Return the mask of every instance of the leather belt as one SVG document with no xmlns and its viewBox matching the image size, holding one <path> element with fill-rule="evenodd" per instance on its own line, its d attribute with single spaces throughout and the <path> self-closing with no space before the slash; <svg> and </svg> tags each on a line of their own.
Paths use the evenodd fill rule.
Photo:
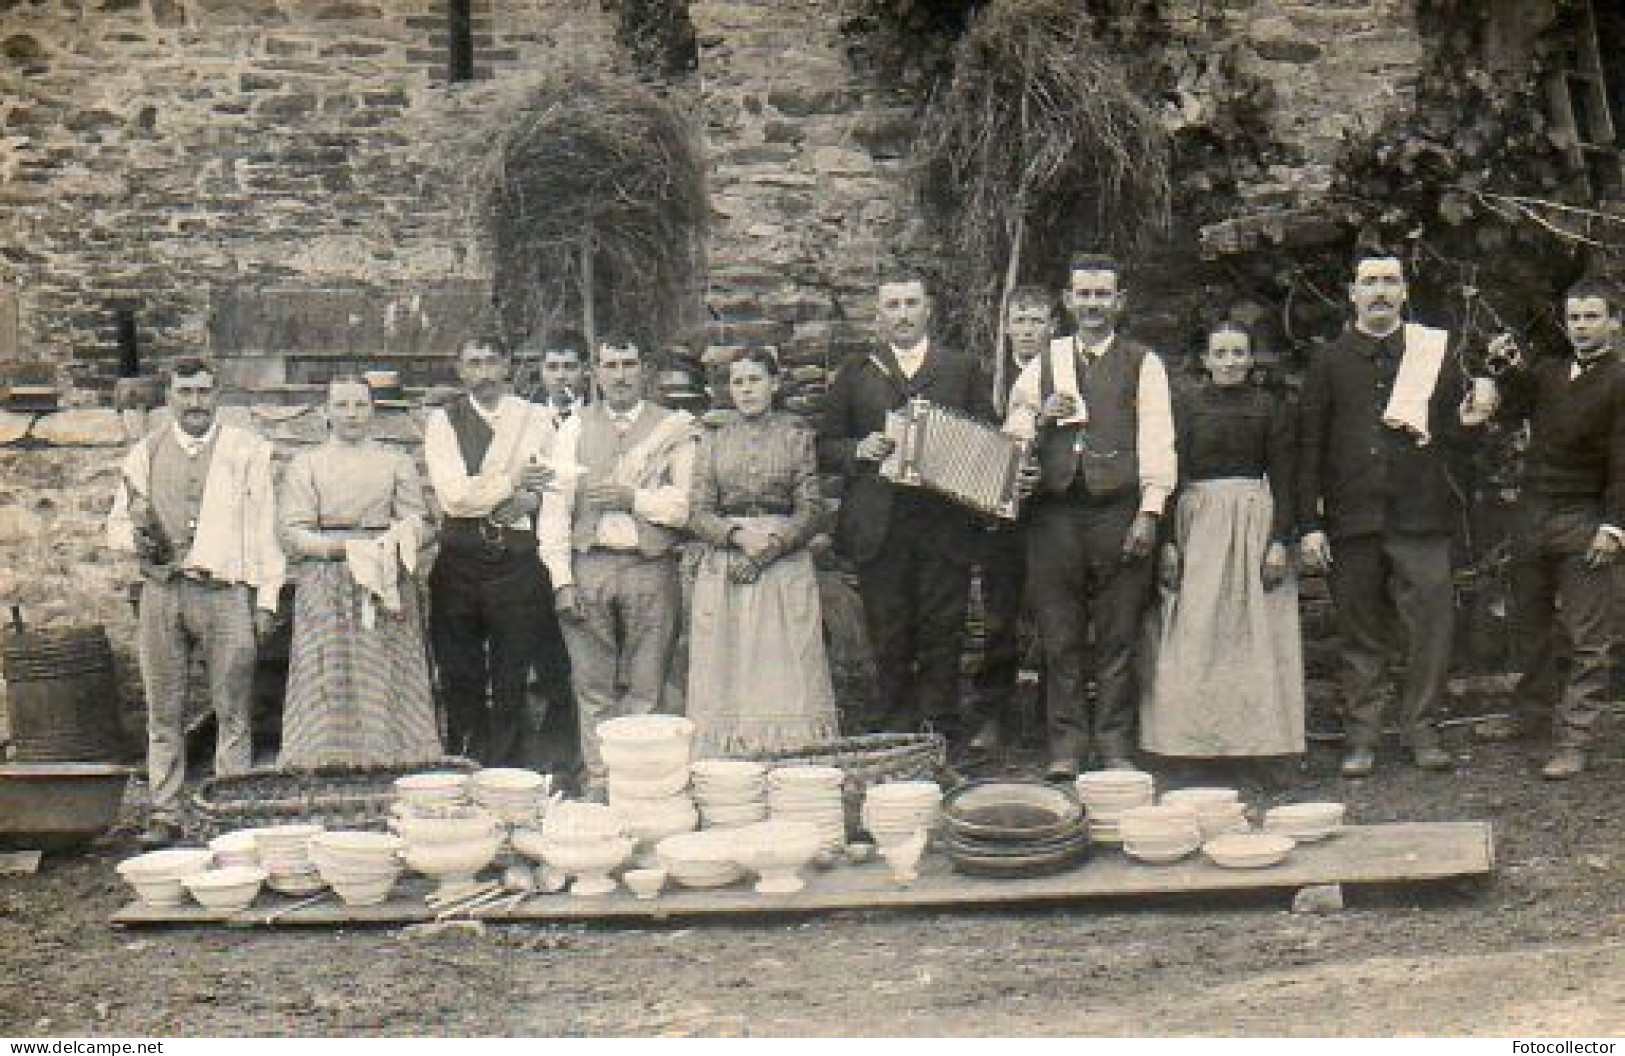
<svg viewBox="0 0 1625 1056">
<path fill-rule="evenodd" d="M 739 517 L 754 516 L 788 516 L 794 514 L 794 505 L 789 503 L 765 503 L 728 504 L 721 507 L 721 513 L 725 516 Z"/>
</svg>

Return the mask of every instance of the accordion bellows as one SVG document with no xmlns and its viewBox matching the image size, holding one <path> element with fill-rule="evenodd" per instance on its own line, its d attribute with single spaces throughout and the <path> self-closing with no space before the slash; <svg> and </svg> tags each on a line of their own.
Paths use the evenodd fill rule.
<svg viewBox="0 0 1625 1056">
<path fill-rule="evenodd" d="M 980 512 L 1013 521 L 1019 514 L 1018 478 L 1029 444 L 955 410 L 917 399 L 888 414 L 885 435 L 895 443 L 892 452 L 880 466 L 880 476 L 900 484 L 923 487 Z"/>
</svg>

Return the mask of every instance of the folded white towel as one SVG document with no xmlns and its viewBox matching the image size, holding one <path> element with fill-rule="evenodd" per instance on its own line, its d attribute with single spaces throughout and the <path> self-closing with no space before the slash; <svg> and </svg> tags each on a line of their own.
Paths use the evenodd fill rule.
<svg viewBox="0 0 1625 1056">
<path fill-rule="evenodd" d="M 362 588 L 362 625 L 371 630 L 376 624 L 376 610 L 379 605 L 392 614 L 399 613 L 402 607 L 399 585 L 399 571 L 404 568 L 409 575 L 415 571 L 424 530 L 421 516 L 413 514 L 394 524 L 387 532 L 373 539 L 347 541 L 345 545 L 347 567 L 358 586 Z"/>
<path fill-rule="evenodd" d="M 1430 442 L 1429 407 L 1448 346 L 1448 331 L 1407 323 L 1403 329 L 1404 351 L 1389 400 L 1382 416 L 1382 424 L 1416 435 L 1419 447 Z"/>
</svg>

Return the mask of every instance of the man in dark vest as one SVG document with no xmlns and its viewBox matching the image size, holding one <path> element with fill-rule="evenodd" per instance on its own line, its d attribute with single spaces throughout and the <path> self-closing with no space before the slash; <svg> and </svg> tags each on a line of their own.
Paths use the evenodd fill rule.
<svg viewBox="0 0 1625 1056">
<path fill-rule="evenodd" d="M 1045 355 L 1026 367 L 1012 391 L 1005 431 L 1033 440 L 1036 466 L 1025 481 L 1032 492 L 1026 523 L 1028 597 L 1043 645 L 1051 779 L 1073 778 L 1092 752 L 1106 768 L 1131 768 L 1138 702 L 1134 673 L 1135 648 L 1153 580 L 1152 554 L 1164 505 L 1178 480 L 1168 377 L 1161 359 L 1149 348 L 1117 333 L 1116 325 L 1126 300 L 1120 264 L 1108 256 L 1081 254 L 1072 259 L 1063 300 L 1076 324 L 1073 335 L 1052 341 Z M 1087 695 L 1091 672 L 1098 692 L 1091 715 Z"/>
<path fill-rule="evenodd" d="M 456 369 L 467 391 L 428 417 L 424 443 L 428 475 L 443 516 L 439 554 L 430 578 L 431 608 L 430 631 L 443 704 L 447 711 L 449 747 L 489 765 L 522 765 L 528 673 L 541 641 L 559 633 L 538 548 L 535 518 L 552 473 L 547 463 L 555 434 L 547 411 L 508 392 L 512 367 L 506 354 L 493 341 L 473 340 L 461 348 Z"/>
<path fill-rule="evenodd" d="M 880 340 L 875 348 L 845 360 L 831 381 L 818 430 L 820 468 L 842 476 L 843 490 L 836 536 L 837 548 L 856 565 L 865 616 L 879 671 L 876 713 L 858 720 L 873 731 L 905 732 L 929 725 L 955 737 L 962 720 L 959 699 L 961 656 L 972 550 L 970 511 L 923 489 L 895 484 L 878 475 L 880 465 L 892 449 L 884 433 L 887 414 L 916 397 L 990 421 L 989 384 L 975 359 L 933 342 L 927 334 L 932 304 L 922 277 L 900 272 L 879 283 L 876 323 Z"/>
<path fill-rule="evenodd" d="M 1510 572 L 1514 606 L 1516 666 L 1522 673 L 1518 688 L 1519 703 L 1533 713 L 1553 715 L 1554 752 L 1541 771 L 1548 780 L 1566 780 L 1584 771 L 1597 724 L 1608 709 L 1610 684 L 1609 652 L 1613 644 L 1612 575 L 1625 533 L 1625 366 L 1612 349 L 1621 327 L 1621 301 L 1616 290 L 1595 281 L 1581 281 L 1566 293 L 1564 318 L 1573 356 L 1543 360 L 1507 378 L 1507 412 L 1513 420 L 1528 419 L 1531 433 L 1518 509 L 1520 520 Z M 1555 638 L 1560 627 L 1571 648 L 1566 685 L 1557 683 Z"/>
<path fill-rule="evenodd" d="M 1402 314 L 1408 292 L 1401 261 L 1390 253 L 1371 249 L 1358 255 L 1349 295 L 1355 311 L 1354 324 L 1312 358 L 1300 403 L 1298 514 L 1303 562 L 1312 571 L 1328 571 L 1345 665 L 1344 708 L 1349 745 L 1341 766 L 1345 777 L 1371 774 L 1383 727 L 1378 687 L 1386 676 L 1396 629 L 1403 631 L 1407 664 L 1399 700 L 1402 734 L 1419 769 L 1449 771 L 1453 760 L 1440 747 L 1431 720 L 1445 692 L 1453 640 L 1454 600 L 1450 547 L 1461 514 L 1447 459 L 1468 440 L 1467 428 L 1481 424 L 1494 412 L 1494 383 L 1472 386 L 1443 331 L 1405 322 Z"/>
<path fill-rule="evenodd" d="M 682 711 L 682 701 L 669 685 L 682 605 L 675 548 L 688 516 L 689 493 L 698 438 L 692 417 L 646 400 L 645 356 L 636 344 L 611 340 L 599 344 L 592 368 L 601 398 L 581 408 L 560 426 L 553 458 L 563 478 L 542 507 L 541 543 L 570 657 L 589 794 L 604 794 L 606 774 L 595 728 L 600 722 L 621 716 Z"/>
</svg>

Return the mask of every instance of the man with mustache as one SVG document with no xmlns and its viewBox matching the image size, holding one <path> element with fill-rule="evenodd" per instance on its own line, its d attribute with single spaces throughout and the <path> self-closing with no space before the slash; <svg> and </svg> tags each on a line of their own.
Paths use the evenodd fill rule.
<svg viewBox="0 0 1625 1056">
<path fill-rule="evenodd" d="M 1071 781 L 1091 752 L 1106 769 L 1130 769 L 1138 709 L 1133 660 L 1153 579 L 1152 555 L 1163 508 L 1178 479 L 1168 374 L 1156 352 L 1116 331 L 1126 300 L 1121 266 L 1112 256 L 1080 254 L 1071 258 L 1063 300 L 1076 325 L 1073 335 L 1057 339 L 1024 370 L 1011 393 L 1005 432 L 1034 440 L 1035 464 L 1023 480 L 1032 497 L 1026 516 L 1028 597 L 1043 645 L 1049 760 L 1047 778 Z M 1092 675 L 1099 694 L 1091 708 L 1087 686 Z"/>
<path fill-rule="evenodd" d="M 1370 249 L 1357 255 L 1349 296 L 1354 308 L 1354 324 L 1317 354 L 1307 372 L 1300 407 L 1298 512 L 1304 566 L 1328 573 L 1345 666 L 1344 705 L 1348 746 L 1340 768 L 1345 777 L 1370 775 L 1383 728 L 1379 687 L 1386 673 L 1396 627 L 1403 633 L 1406 663 L 1399 699 L 1401 734 L 1419 769 L 1451 770 L 1453 759 L 1440 748 L 1432 720 L 1445 691 L 1453 641 L 1454 599 L 1450 551 L 1452 534 L 1459 521 L 1458 489 L 1449 476 L 1448 458 L 1495 409 L 1494 383 L 1470 381 L 1456 356 L 1448 354 L 1448 333 L 1404 322 L 1407 285 L 1401 261 L 1391 253 Z"/>
<path fill-rule="evenodd" d="M 1572 356 L 1546 359 L 1515 371 L 1508 379 L 1507 413 L 1514 420 L 1527 419 L 1531 434 L 1518 506 L 1519 522 L 1510 574 L 1514 606 L 1515 667 L 1522 673 L 1517 690 L 1518 703 L 1532 715 L 1552 711 L 1554 751 L 1540 773 L 1549 780 L 1567 780 L 1585 771 L 1596 725 L 1609 705 L 1613 572 L 1625 535 L 1625 368 L 1613 349 L 1622 325 L 1619 292 L 1597 281 L 1583 280 L 1567 290 L 1563 313 Z M 1557 683 L 1555 640 L 1560 627 L 1571 648 L 1566 684 Z"/>
<path fill-rule="evenodd" d="M 210 698 L 217 720 L 215 772 L 221 775 L 244 773 L 252 764 L 251 691 L 257 653 L 256 640 L 270 629 L 285 573 L 285 560 L 277 537 L 270 444 L 254 434 L 217 421 L 216 375 L 208 363 L 192 358 L 176 361 L 170 372 L 166 399 L 173 418 L 136 443 L 124 461 L 122 481 L 107 523 L 110 546 L 137 555 L 143 580 L 140 599 L 139 656 L 148 714 L 148 772 L 153 806 L 145 841 L 158 846 L 180 838 L 180 797 L 184 782 L 188 671 L 194 657 L 200 657 L 207 671 Z"/>
<path fill-rule="evenodd" d="M 442 516 L 439 554 L 429 579 L 431 601 L 430 634 L 447 721 L 449 749 L 489 765 L 523 765 L 527 678 L 540 642 L 559 635 L 537 542 L 536 515 L 553 473 L 546 463 L 556 432 L 546 410 L 511 393 L 511 357 L 495 340 L 483 337 L 467 340 L 458 353 L 457 372 L 465 393 L 431 413 L 425 425 L 423 456 Z"/>
<path fill-rule="evenodd" d="M 878 284 L 876 325 L 880 342 L 843 362 L 830 384 L 818 430 L 818 455 L 822 470 L 842 475 L 844 488 L 836 534 L 837 548 L 857 565 L 860 595 L 879 670 L 877 712 L 861 720 L 873 732 L 904 732 L 930 726 L 957 738 L 962 721 L 959 693 L 961 653 L 972 555 L 970 511 L 924 489 L 896 484 L 878 474 L 893 445 L 884 433 L 887 414 L 915 397 L 990 420 L 989 383 L 975 359 L 930 339 L 929 330 L 933 301 L 921 276 L 904 270 L 887 276 Z"/>
</svg>

